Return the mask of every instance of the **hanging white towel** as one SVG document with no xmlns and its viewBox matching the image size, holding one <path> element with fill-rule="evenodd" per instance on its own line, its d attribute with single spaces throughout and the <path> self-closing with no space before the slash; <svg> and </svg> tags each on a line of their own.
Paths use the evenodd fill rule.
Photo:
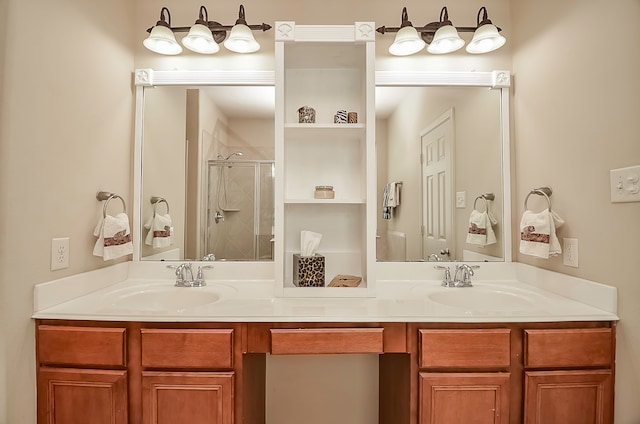
<svg viewBox="0 0 640 424">
<path fill-rule="evenodd" d="M 466 241 L 467 243 L 481 246 L 485 246 L 493 244 L 497 242 L 494 230 L 492 226 L 497 222 L 490 212 L 480 212 L 474 209 L 470 215 L 468 232 Z"/>
<path fill-rule="evenodd" d="M 564 224 L 564 220 L 557 215 L 558 214 L 548 209 L 538 213 L 526 210 L 522 217 L 520 225 L 521 233 L 520 248 L 520 252 L 524 254 L 546 259 L 561 254 L 562 250 L 555 230 Z"/>
<path fill-rule="evenodd" d="M 393 215 L 393 211 L 395 207 L 399 206 L 400 202 L 400 195 L 399 190 L 400 184 L 395 182 L 391 182 L 386 184 L 383 191 L 383 196 L 382 215 L 383 219 L 388 220 L 392 219 Z"/>
<path fill-rule="evenodd" d="M 145 228 L 149 230 L 145 239 L 145 244 L 152 246 L 154 248 L 169 247 L 172 243 L 172 238 L 173 230 L 171 218 L 169 214 L 156 214 L 150 218 L 144 226 Z"/>
<path fill-rule="evenodd" d="M 94 230 L 94 236 L 98 237 L 93 251 L 93 255 L 103 257 L 104 261 L 118 258 L 133 253 L 133 246 L 130 232 L 129 217 L 124 213 L 120 213 L 115 216 L 108 215 L 101 219 Z"/>
</svg>

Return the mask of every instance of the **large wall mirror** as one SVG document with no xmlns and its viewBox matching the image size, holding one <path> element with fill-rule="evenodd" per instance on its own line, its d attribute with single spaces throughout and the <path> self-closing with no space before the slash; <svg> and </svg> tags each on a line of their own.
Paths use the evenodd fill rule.
<svg viewBox="0 0 640 424">
<path fill-rule="evenodd" d="M 383 209 L 379 215 L 377 229 L 377 260 L 382 261 L 473 260 L 503 261 L 505 255 L 501 237 L 504 224 L 502 213 L 503 192 L 500 91 L 481 87 L 410 86 L 406 87 L 378 87 L 376 94 L 380 102 L 377 115 L 378 190 Z"/>
<path fill-rule="evenodd" d="M 198 260 L 212 254 L 218 261 L 273 261 L 274 171 L 274 114 L 275 96 L 273 72 L 188 72 L 139 70 L 136 74 L 136 178 L 134 231 L 139 235 L 136 258 L 144 260 Z M 508 153 L 508 79 L 496 85 L 496 73 L 467 73 L 447 74 L 378 72 L 376 92 L 376 140 L 378 185 L 377 261 L 386 262 L 443 260 L 488 261 L 510 261 L 509 200 L 508 164 L 503 159 Z M 492 218 L 479 221 L 478 215 Z"/>
</svg>

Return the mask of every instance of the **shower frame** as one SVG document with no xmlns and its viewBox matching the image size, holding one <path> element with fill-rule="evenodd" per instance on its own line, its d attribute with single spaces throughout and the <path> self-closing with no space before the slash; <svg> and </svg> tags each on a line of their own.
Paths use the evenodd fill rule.
<svg viewBox="0 0 640 424">
<path fill-rule="evenodd" d="M 259 249 L 260 245 L 259 241 L 261 207 L 263 194 L 261 188 L 264 183 L 262 180 L 261 169 L 263 165 L 270 165 L 272 178 L 275 170 L 275 160 L 214 159 L 213 159 L 207 161 L 207 183 L 205 187 L 205 202 L 203 202 L 203 212 L 205 219 L 205 237 L 204 244 L 205 254 L 212 253 L 218 255 L 214 250 L 211 241 L 211 231 L 212 225 L 219 225 L 215 222 L 214 215 L 216 212 L 215 207 L 211 207 L 212 194 L 211 187 L 211 173 L 219 171 L 224 173 L 224 168 L 243 167 L 252 167 L 254 180 L 253 219 L 253 259 L 227 258 L 218 258 L 222 260 L 239 261 L 245 260 L 262 261 L 259 258 Z M 272 245 L 270 258 L 265 260 L 273 261 L 273 247 Z M 276 199 L 272 199 L 274 208 Z M 216 189 L 215 196 L 219 195 Z M 216 176 L 216 183 L 218 180 L 219 176 Z"/>
</svg>

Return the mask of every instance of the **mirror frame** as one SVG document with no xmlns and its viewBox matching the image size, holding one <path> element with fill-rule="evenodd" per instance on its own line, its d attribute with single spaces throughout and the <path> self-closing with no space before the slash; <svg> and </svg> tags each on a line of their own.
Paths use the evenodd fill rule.
<svg viewBox="0 0 640 424">
<path fill-rule="evenodd" d="M 502 228 L 504 263 L 512 262 L 511 182 L 510 136 L 509 103 L 510 97 L 511 75 L 509 71 L 497 70 L 490 72 L 441 72 L 419 71 L 375 71 L 375 87 L 412 86 L 435 86 L 484 87 L 501 91 L 500 100 L 503 204 L 502 209 L 503 222 L 510 223 Z M 167 86 L 275 86 L 275 71 L 159 71 L 151 69 L 137 69 L 134 74 L 135 95 L 134 142 L 133 221 L 132 232 L 140 236 L 142 223 L 141 210 L 143 176 L 142 175 L 142 162 L 144 91 L 146 87 Z M 134 244 L 133 261 L 141 261 L 141 235 Z"/>
</svg>

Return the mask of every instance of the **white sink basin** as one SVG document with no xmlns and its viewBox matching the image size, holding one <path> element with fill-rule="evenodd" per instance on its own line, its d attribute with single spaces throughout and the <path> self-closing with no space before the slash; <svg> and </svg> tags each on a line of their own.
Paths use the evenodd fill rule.
<svg viewBox="0 0 640 424">
<path fill-rule="evenodd" d="M 450 288 L 445 291 L 440 291 L 429 294 L 428 297 L 431 301 L 448 306 L 462 308 L 475 311 L 525 311 L 534 309 L 537 307 L 533 300 L 518 293 L 474 287 L 468 288 Z"/>
<path fill-rule="evenodd" d="M 119 291 L 110 296 L 108 304 L 110 309 L 150 313 L 175 312 L 180 312 L 218 302 L 234 292 L 234 288 L 228 286 L 214 285 L 202 287 L 177 287 L 164 285 L 151 285 L 136 287 Z"/>
</svg>

